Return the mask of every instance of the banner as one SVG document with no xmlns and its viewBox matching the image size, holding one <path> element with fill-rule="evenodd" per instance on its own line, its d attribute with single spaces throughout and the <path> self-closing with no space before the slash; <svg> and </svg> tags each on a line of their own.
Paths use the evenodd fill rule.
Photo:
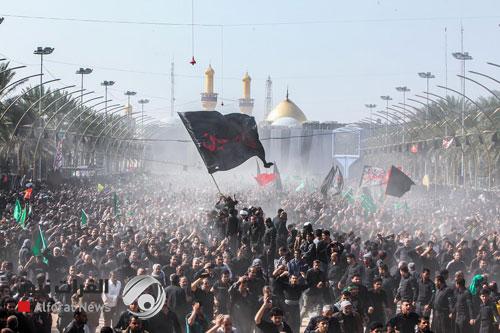
<svg viewBox="0 0 500 333">
<path fill-rule="evenodd" d="M 360 181 L 360 187 L 369 186 L 379 186 L 385 183 L 386 181 L 386 173 L 384 169 L 378 167 L 368 166 L 364 165 Z"/>
</svg>

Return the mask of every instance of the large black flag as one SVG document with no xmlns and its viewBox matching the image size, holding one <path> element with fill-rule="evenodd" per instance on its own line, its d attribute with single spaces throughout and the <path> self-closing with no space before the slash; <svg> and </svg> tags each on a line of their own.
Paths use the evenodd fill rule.
<svg viewBox="0 0 500 333">
<path fill-rule="evenodd" d="M 388 180 L 385 194 L 393 196 L 400 197 L 410 190 L 411 186 L 415 184 L 409 177 L 400 170 L 394 166 L 392 166 L 390 172 Z"/>
<path fill-rule="evenodd" d="M 236 167 L 244 162 L 252 156 L 256 156 L 262 160 L 264 167 L 269 168 L 273 164 L 266 162 L 264 149 L 260 141 L 255 120 L 253 117 L 243 114 L 235 113 L 223 115 L 215 111 L 197 111 L 193 112 L 178 112 L 179 115 L 197 148 L 210 174 L 219 171 L 229 170 Z"/>
<path fill-rule="evenodd" d="M 326 196 L 329 189 L 332 186 L 337 169 L 335 165 L 333 165 L 330 170 L 329 172 L 323 181 L 321 187 L 320 186 L 320 191 L 322 194 L 322 195 Z"/>
</svg>

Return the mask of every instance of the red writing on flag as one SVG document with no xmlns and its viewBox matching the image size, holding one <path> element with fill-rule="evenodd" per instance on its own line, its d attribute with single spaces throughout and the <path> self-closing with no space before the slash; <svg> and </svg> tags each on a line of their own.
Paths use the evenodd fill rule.
<svg viewBox="0 0 500 333">
<path fill-rule="evenodd" d="M 257 149 L 257 145 L 255 141 L 247 136 L 240 134 L 230 139 L 221 139 L 214 135 L 204 132 L 203 136 L 207 140 L 204 142 L 202 142 L 202 146 L 206 149 L 212 152 L 223 150 L 225 145 L 229 142 L 241 143 L 253 149 Z"/>
<path fill-rule="evenodd" d="M 203 147 L 212 152 L 214 152 L 218 150 L 223 150 L 225 144 L 230 140 L 224 139 L 218 139 L 215 135 L 211 135 L 207 133 L 204 133 L 203 136 L 208 139 L 208 142 L 203 142 L 202 145 Z"/>
</svg>

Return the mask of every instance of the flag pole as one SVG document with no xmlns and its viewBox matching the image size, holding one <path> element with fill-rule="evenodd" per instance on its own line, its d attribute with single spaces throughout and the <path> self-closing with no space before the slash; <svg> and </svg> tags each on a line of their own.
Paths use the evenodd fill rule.
<svg viewBox="0 0 500 333">
<path fill-rule="evenodd" d="M 211 177 L 217 189 L 219 194 L 223 194 L 222 193 L 213 175 L 214 174 L 210 174 Z"/>
</svg>

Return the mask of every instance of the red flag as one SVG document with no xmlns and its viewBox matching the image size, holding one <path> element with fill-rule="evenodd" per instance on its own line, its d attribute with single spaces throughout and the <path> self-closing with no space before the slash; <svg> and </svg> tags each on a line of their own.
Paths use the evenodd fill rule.
<svg viewBox="0 0 500 333">
<path fill-rule="evenodd" d="M 272 182 L 276 179 L 276 174 L 274 173 L 261 173 L 263 174 L 258 174 L 255 178 L 260 186 L 264 186 Z"/>
</svg>

